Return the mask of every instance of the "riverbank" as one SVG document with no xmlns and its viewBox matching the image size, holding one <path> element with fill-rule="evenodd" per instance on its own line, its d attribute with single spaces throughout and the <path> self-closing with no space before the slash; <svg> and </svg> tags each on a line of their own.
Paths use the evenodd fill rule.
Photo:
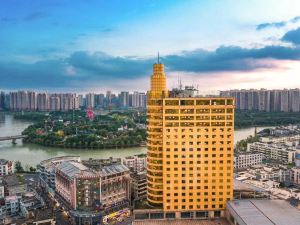
<svg viewBox="0 0 300 225">
<path fill-rule="evenodd" d="M 258 126 L 258 127 L 269 126 L 273 127 L 276 126 L 294 124 L 299 124 L 300 122 L 300 112 L 267 112 L 249 111 L 245 111 L 235 109 L 235 129 L 239 129 Z"/>
</svg>

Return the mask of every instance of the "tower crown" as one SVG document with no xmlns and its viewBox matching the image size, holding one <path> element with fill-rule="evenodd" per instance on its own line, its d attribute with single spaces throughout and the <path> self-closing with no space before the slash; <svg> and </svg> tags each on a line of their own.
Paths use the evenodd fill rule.
<svg viewBox="0 0 300 225">
<path fill-rule="evenodd" d="M 150 94 L 152 97 L 159 98 L 167 95 L 166 78 L 166 76 L 164 70 L 164 66 L 163 64 L 159 62 L 159 53 L 158 55 L 158 62 L 154 64 L 153 65 L 153 73 L 151 77 L 151 85 Z"/>
</svg>

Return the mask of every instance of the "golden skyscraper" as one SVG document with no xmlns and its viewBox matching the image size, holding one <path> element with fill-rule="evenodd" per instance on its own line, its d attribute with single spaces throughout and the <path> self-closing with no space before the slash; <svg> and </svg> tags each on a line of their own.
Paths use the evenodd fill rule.
<svg viewBox="0 0 300 225">
<path fill-rule="evenodd" d="M 232 98 L 206 97 L 187 97 L 183 96 L 169 95 L 166 85 L 166 78 L 163 64 L 157 62 L 153 67 L 153 74 L 151 77 L 151 89 L 148 93 L 147 108 L 147 117 L 148 123 L 147 127 L 148 137 L 147 143 L 148 149 L 147 179 L 148 179 L 147 197 L 148 201 L 151 205 L 161 206 L 164 212 L 174 212 L 176 215 L 184 212 L 193 217 L 201 216 L 210 217 L 222 217 L 227 201 L 232 199 L 233 195 L 233 181 L 234 113 L 234 101 Z"/>
</svg>

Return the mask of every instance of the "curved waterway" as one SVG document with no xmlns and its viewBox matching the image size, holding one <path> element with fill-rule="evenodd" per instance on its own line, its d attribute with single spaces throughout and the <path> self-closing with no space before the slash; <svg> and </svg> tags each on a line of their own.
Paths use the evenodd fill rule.
<svg viewBox="0 0 300 225">
<path fill-rule="evenodd" d="M 17 140 L 17 144 L 13 145 L 11 141 L 0 141 L 0 158 L 3 158 L 11 160 L 20 160 L 23 165 L 36 165 L 41 161 L 49 158 L 68 155 L 80 156 L 82 159 L 95 158 L 124 157 L 136 154 L 146 153 L 146 147 L 135 147 L 129 148 L 92 150 L 82 149 L 70 149 L 47 147 L 29 144 L 23 144 L 21 140 Z M 14 119 L 12 115 L 4 114 L 0 114 L 0 137 L 7 136 L 15 135 L 19 135 L 25 128 L 32 123 L 28 121 L 18 120 Z M 254 135 L 255 127 L 249 127 L 251 128 L 240 129 L 235 131 L 235 142 L 246 138 L 250 135 Z M 265 128 L 261 127 L 256 129 L 259 131 Z"/>
</svg>

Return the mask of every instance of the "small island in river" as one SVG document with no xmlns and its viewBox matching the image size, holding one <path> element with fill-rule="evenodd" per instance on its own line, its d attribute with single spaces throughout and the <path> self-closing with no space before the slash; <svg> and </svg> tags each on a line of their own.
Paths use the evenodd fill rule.
<svg viewBox="0 0 300 225">
<path fill-rule="evenodd" d="M 96 115 L 92 119 L 88 117 L 86 111 L 80 110 L 81 111 L 67 112 L 51 112 L 46 114 L 42 113 L 35 113 L 15 114 L 15 118 L 20 119 L 31 119 L 35 121 L 21 133 L 28 136 L 22 140 L 25 143 L 31 143 L 44 146 L 68 148 L 92 149 L 115 148 L 122 148 L 136 146 L 141 146 L 145 145 L 146 137 L 146 128 L 145 123 L 146 117 L 144 112 L 131 111 L 123 112 L 112 112 L 105 115 Z"/>
</svg>

